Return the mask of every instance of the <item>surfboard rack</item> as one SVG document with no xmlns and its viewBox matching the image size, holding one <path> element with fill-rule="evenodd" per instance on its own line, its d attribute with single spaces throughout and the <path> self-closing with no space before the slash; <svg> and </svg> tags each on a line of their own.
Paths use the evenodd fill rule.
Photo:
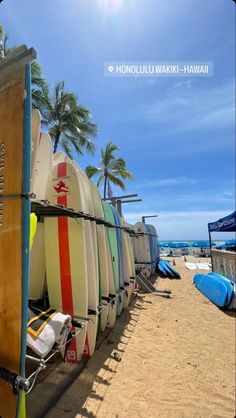
<svg viewBox="0 0 236 418">
<path fill-rule="evenodd" d="M 85 326 L 84 322 L 89 322 L 90 322 L 90 319 L 85 319 L 82 323 L 74 321 L 76 322 L 76 323 L 74 327 L 79 328 L 77 332 L 73 332 L 70 334 L 70 338 L 63 344 L 58 346 L 46 359 L 42 359 L 40 358 L 38 359 L 34 357 L 26 355 L 26 358 L 30 359 L 38 363 L 39 363 L 39 367 L 27 378 L 22 378 L 21 376 L 17 376 L 18 379 L 16 381 L 18 389 L 18 390 L 21 389 L 25 391 L 26 395 L 30 393 L 34 387 L 35 384 L 39 373 L 47 367 L 47 363 L 55 356 L 55 354 L 61 351 L 69 344 L 70 344 L 73 339 L 77 337 L 77 336 Z M 0 379 L 1 377 L 1 367 L 0 369 Z M 11 383 L 9 382 L 7 381 L 7 383 Z M 18 384 L 19 381 L 19 386 Z"/>
<path fill-rule="evenodd" d="M 171 291 L 169 290 L 160 290 L 156 289 L 148 279 L 140 272 L 137 276 L 136 281 L 137 279 L 137 282 L 143 291 L 153 294 L 153 295 L 162 297 L 167 298 L 171 298 L 170 293 L 171 295 Z"/>
<path fill-rule="evenodd" d="M 82 330 L 83 328 L 84 330 L 85 324 L 82 322 L 77 321 L 73 319 L 71 321 L 72 325 L 74 328 L 78 328 Z"/>
<path fill-rule="evenodd" d="M 22 377 L 22 376 L 15 374 L 17 373 L 12 372 L 7 369 L 3 367 L 0 367 L 0 379 L 4 380 L 7 384 L 12 386 L 12 390 L 14 395 L 17 395 L 20 389 L 21 390 L 27 391 L 29 389 L 30 383 L 28 380 L 28 379 Z"/>
<path fill-rule="evenodd" d="M 6 384 L 11 385 L 12 387 L 13 394 L 17 395 L 20 389 L 21 390 L 28 394 L 32 391 L 36 381 L 39 373 L 47 367 L 47 364 L 55 354 L 59 352 L 77 336 L 85 326 L 85 321 L 89 322 L 90 320 L 88 317 L 83 319 L 84 322 L 72 321 L 72 327 L 79 328 L 77 332 L 73 332 L 68 340 L 63 344 L 57 347 L 47 358 L 48 359 L 37 358 L 26 354 L 26 359 L 33 361 L 39 365 L 37 369 L 27 378 L 25 378 L 3 367 L 0 367 L 0 379 L 6 382 Z"/>
<path fill-rule="evenodd" d="M 114 295 L 109 295 L 108 297 L 104 296 L 101 297 L 102 301 L 105 301 L 109 303 L 107 304 L 111 304 L 116 298 L 116 296 Z"/>
<path fill-rule="evenodd" d="M 147 233 L 138 233 L 130 227 L 124 226 L 116 225 L 106 221 L 101 218 L 94 216 L 90 214 L 86 214 L 80 211 L 77 211 L 72 208 L 68 208 L 61 204 L 55 205 L 50 204 L 50 202 L 46 200 L 31 200 L 31 211 L 35 213 L 39 217 L 59 217 L 61 216 L 73 218 L 80 218 L 82 219 L 97 222 L 95 223 L 99 225 L 103 225 L 108 228 L 113 228 L 125 231 L 133 236 L 137 236 L 136 237 L 145 235 L 150 236 L 155 236 L 155 234 Z M 28 198 L 35 199 L 35 194 L 29 194 Z"/>
<path fill-rule="evenodd" d="M 5 200 L 12 199 L 24 199 L 26 200 L 33 199 L 37 196 L 33 193 L 22 193 L 20 194 L 0 194 L 0 200 L 7 199 Z"/>
</svg>

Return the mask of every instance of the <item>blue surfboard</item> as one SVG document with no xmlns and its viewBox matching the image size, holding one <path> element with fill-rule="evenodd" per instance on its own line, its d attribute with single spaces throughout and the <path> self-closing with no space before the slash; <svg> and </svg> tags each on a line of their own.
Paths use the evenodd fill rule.
<svg viewBox="0 0 236 418">
<path fill-rule="evenodd" d="M 223 280 L 226 285 L 228 289 L 228 298 L 227 305 L 231 303 L 234 293 L 234 282 L 222 275 L 218 273 L 212 272 L 208 273 L 209 274 L 207 275 L 211 277 L 214 276 L 221 280 Z"/>
<path fill-rule="evenodd" d="M 173 271 L 171 269 L 169 263 L 164 260 L 163 262 L 162 260 L 162 264 L 164 268 L 168 274 L 169 276 L 174 277 L 175 277 L 175 275 Z"/>
<path fill-rule="evenodd" d="M 222 308 L 228 305 L 228 300 L 233 297 L 233 289 L 231 293 L 225 281 L 220 279 L 213 275 L 196 274 L 193 281 L 198 290 L 202 293 L 211 301 L 218 306 Z"/>
<path fill-rule="evenodd" d="M 163 262 L 166 269 L 166 270 L 170 272 L 170 273 L 173 277 L 177 277 L 180 278 L 180 275 L 168 261 L 164 260 Z"/>
<path fill-rule="evenodd" d="M 162 260 L 158 262 L 157 266 L 160 272 L 166 277 L 171 277 L 169 276 L 173 277 L 171 273 L 169 273 L 171 272 L 167 270 L 166 266 Z"/>
</svg>

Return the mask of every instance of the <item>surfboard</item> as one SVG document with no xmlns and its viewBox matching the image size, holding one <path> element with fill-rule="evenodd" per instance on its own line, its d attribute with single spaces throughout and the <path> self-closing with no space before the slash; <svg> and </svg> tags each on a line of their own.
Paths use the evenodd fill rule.
<svg viewBox="0 0 236 418">
<path fill-rule="evenodd" d="M 129 247 L 130 253 L 131 272 L 131 275 L 130 280 L 132 284 L 131 293 L 131 295 L 134 291 L 135 287 L 136 270 L 135 272 L 135 258 L 134 251 L 133 238 L 132 234 L 128 233 L 127 234 Z M 126 226 L 128 225 L 126 224 L 125 224 Z"/>
<path fill-rule="evenodd" d="M 145 224 L 147 232 L 148 233 L 150 234 L 149 237 L 150 246 L 151 250 L 151 274 L 154 274 L 155 272 L 156 263 L 158 258 L 158 253 L 157 238 L 157 234 L 156 230 L 154 226 L 150 224 Z"/>
<path fill-rule="evenodd" d="M 44 223 L 38 222 L 37 228 L 32 247 L 30 254 L 30 269 L 29 292 L 29 300 L 37 300 L 43 298 L 44 296 L 46 284 L 46 274 L 45 251 L 45 246 L 44 227 Z"/>
<path fill-rule="evenodd" d="M 97 225 L 98 254 L 99 264 L 99 268 L 101 291 L 101 297 L 102 301 L 101 310 L 101 331 L 103 332 L 106 327 L 108 316 L 108 310 L 109 306 L 108 302 L 109 294 L 109 290 L 108 263 L 107 261 L 110 256 L 107 252 L 106 239 L 106 231 L 104 225 Z M 103 211 L 101 198 L 96 185 L 91 182 L 92 195 L 94 204 L 95 213 L 96 217 L 100 218 L 104 221 L 104 215 Z"/>
<path fill-rule="evenodd" d="M 99 282 L 98 257 L 97 237 L 96 222 L 85 220 L 86 234 L 87 258 L 88 282 L 88 310 L 90 321 L 87 326 L 87 333 L 83 357 L 92 357 L 95 348 L 97 333 L 100 328 L 99 301 L 99 289 L 100 291 Z M 78 207 L 74 209 L 80 210 L 86 214 L 89 214 L 95 216 L 92 194 L 89 181 L 86 175 L 74 161 L 73 165 L 76 169 L 78 180 L 83 198 L 81 202 L 82 204 L 81 208 Z"/>
<path fill-rule="evenodd" d="M 133 283 L 134 283 L 134 279 L 133 258 L 132 258 L 130 250 L 131 250 L 129 240 L 129 236 L 127 232 L 123 232 L 123 240 L 124 252 L 124 256 L 126 267 L 126 273 L 124 277 L 125 295 L 126 296 L 124 300 L 124 309 L 127 309 L 129 305 L 132 293 L 133 293 L 134 288 Z"/>
<path fill-rule="evenodd" d="M 117 313 L 118 317 L 121 313 L 124 307 L 125 299 L 129 299 L 125 291 L 124 279 L 127 275 L 125 262 L 124 257 L 124 249 L 123 244 L 122 233 L 121 229 L 117 228 L 116 229 L 116 233 L 118 249 L 119 272 L 119 276 L 120 298 L 121 302 L 118 308 Z M 113 214 L 115 225 L 119 226 L 120 228 L 121 224 L 121 221 L 118 213 L 115 208 L 112 206 L 111 207 Z"/>
<path fill-rule="evenodd" d="M 51 139 L 49 134 L 44 132 L 44 133 L 41 132 L 36 142 L 34 154 L 34 159 L 32 168 L 31 187 L 31 192 L 36 195 L 36 200 L 45 200 L 47 182 L 52 165 L 52 146 Z"/>
<path fill-rule="evenodd" d="M 151 256 L 148 235 L 145 235 L 146 233 L 147 232 L 145 227 L 145 223 L 139 222 L 135 224 L 135 229 L 137 233 L 143 233 L 144 235 L 138 235 L 137 244 L 138 259 L 137 262 L 141 264 L 144 264 L 143 273 L 147 278 L 149 278 L 151 274 Z"/>
<path fill-rule="evenodd" d="M 100 333 L 101 327 L 101 306 L 102 302 L 101 297 L 101 286 L 99 274 L 98 246 L 97 227 L 95 221 L 87 221 L 91 230 L 91 244 L 88 249 L 89 255 L 88 263 L 89 262 L 88 268 L 93 270 L 89 276 L 91 276 L 91 282 L 89 286 L 89 298 L 91 298 L 91 307 L 90 309 L 97 312 L 88 325 L 88 330 L 89 330 L 94 343 L 93 349 L 91 352 L 92 346 L 92 341 L 90 344 L 90 353 L 94 353 L 93 352 L 95 348 L 96 337 L 94 341 L 92 336 L 94 331 L 93 327 L 97 327 L 96 336 Z M 91 215 L 95 217 L 95 211 L 92 192 L 91 184 L 88 178 L 82 169 L 77 165 L 77 172 L 84 190 L 84 207 L 83 212 Z"/>
<path fill-rule="evenodd" d="M 196 270 L 197 268 L 196 263 L 185 262 L 185 267 L 190 270 Z"/>
<path fill-rule="evenodd" d="M 84 220 L 85 229 L 87 253 L 88 289 L 88 309 L 90 321 L 87 326 L 87 333 L 84 350 L 84 357 L 88 357 L 92 356 L 95 348 L 97 332 L 98 328 L 100 331 L 99 298 L 99 281 L 98 258 L 97 236 L 96 225 L 95 221 Z M 77 164 L 62 152 L 58 152 L 53 155 L 52 164 L 54 166 L 62 162 L 67 162 L 73 166 L 77 174 L 80 187 L 80 191 L 82 195 L 81 204 L 77 209 L 79 211 L 94 216 L 95 212 L 93 203 L 92 192 L 90 187 L 90 183 L 86 175 Z"/>
<path fill-rule="evenodd" d="M 144 224 L 145 229 L 147 234 L 148 234 L 148 238 L 150 253 L 150 260 L 151 264 L 150 266 L 151 270 L 151 274 L 153 274 L 154 268 L 154 260 L 155 256 L 154 255 L 153 238 L 151 234 L 152 234 L 152 230 L 148 224 Z"/>
<path fill-rule="evenodd" d="M 120 294 L 120 282 L 119 261 L 119 257 L 117 237 L 116 230 L 115 228 L 107 228 L 108 234 L 109 243 L 110 247 L 110 251 L 112 263 L 114 279 L 114 283 L 116 299 L 116 313 L 121 312 L 122 310 L 122 300 Z M 110 222 L 111 224 L 115 225 L 115 222 L 113 212 L 111 206 L 106 202 L 102 202 L 103 206 L 104 213 L 106 221 Z"/>
<path fill-rule="evenodd" d="M 162 262 L 164 265 L 167 271 L 171 272 L 170 273 L 173 277 L 177 277 L 180 278 L 180 275 L 168 261 L 164 260 Z"/>
<path fill-rule="evenodd" d="M 165 265 L 162 260 L 160 260 L 157 265 L 159 271 L 164 277 L 168 277 L 170 276 L 170 272 L 168 271 L 167 270 Z"/>
<path fill-rule="evenodd" d="M 208 276 L 213 276 L 220 279 L 220 280 L 224 281 L 228 289 L 228 296 L 227 305 L 229 305 L 232 301 L 232 293 L 231 289 L 233 289 L 234 291 L 235 283 L 233 281 L 227 278 L 220 274 L 214 272 L 210 272 L 209 274 L 208 272 Z"/>
<path fill-rule="evenodd" d="M 108 279 L 109 287 L 109 297 L 110 299 L 108 307 L 107 326 L 110 329 L 114 327 L 116 321 L 117 303 L 115 284 L 114 273 L 113 271 L 112 258 L 109 240 L 108 235 L 108 231 L 106 227 L 105 230 L 105 243 L 107 258 Z"/>
<path fill-rule="evenodd" d="M 162 262 L 161 260 L 161 263 L 163 266 L 167 274 L 167 276 L 171 277 L 175 277 L 175 274 L 170 265 L 167 261 L 163 260 Z"/>
<path fill-rule="evenodd" d="M 22 193 L 27 195 L 30 190 L 31 129 L 31 77 L 30 64 L 24 65 L 19 65 L 17 69 L 5 71 L 2 75 L 0 67 L 0 194 L 0 296 L 0 369 L 3 368 L 24 378 L 25 372 L 26 337 L 27 331 L 28 281 L 29 269 L 30 201 L 21 197 Z M 25 415 L 24 404 L 21 405 L 22 391 L 18 390 L 14 395 L 12 385 L 8 385 L 0 378 L 0 416 L 10 418 L 18 417 L 21 409 L 22 417 Z M 15 194 L 15 198 L 8 197 Z M 25 59 L 29 62 L 31 58 Z"/>
<path fill-rule="evenodd" d="M 40 131 L 41 123 L 41 115 L 38 109 L 32 109 L 32 116 L 31 135 L 31 184 L 32 182 L 32 170 L 35 164 L 35 162 L 36 148 L 39 142 Z"/>
<path fill-rule="evenodd" d="M 206 296 L 210 300 L 215 304 L 220 307 L 225 307 L 229 304 L 229 300 L 232 300 L 233 296 L 233 288 L 231 284 L 228 285 L 225 281 L 220 278 L 215 276 L 216 275 L 212 275 L 196 274 L 193 281 L 198 290 Z"/>
<path fill-rule="evenodd" d="M 210 269 L 209 264 L 205 263 L 196 263 L 197 268 L 201 270 L 208 270 L 209 272 Z"/>
<path fill-rule="evenodd" d="M 46 191 L 47 183 L 52 164 L 52 146 L 51 139 L 48 133 L 39 133 L 40 125 L 40 113 L 36 109 L 33 113 L 32 142 L 32 148 L 34 151 L 32 159 L 31 182 L 31 192 L 36 195 L 36 200 L 46 200 Z M 30 254 L 30 271 L 29 294 L 29 299 L 36 300 L 42 298 L 45 290 L 45 276 L 46 272 L 45 257 L 45 249 L 44 245 L 45 241 L 44 236 L 44 225 L 41 221 L 38 226 L 32 250 Z"/>
<path fill-rule="evenodd" d="M 45 218 L 45 238 L 46 270 L 47 284 L 50 307 L 72 316 L 73 319 L 78 320 L 88 317 L 88 287 L 89 281 L 88 274 L 87 247 L 86 224 L 83 219 L 74 219 L 65 217 Z M 52 168 L 49 178 L 47 187 L 46 198 L 53 204 L 63 205 L 66 207 L 81 210 L 83 197 L 77 173 L 73 165 L 68 162 L 62 162 Z M 88 351 L 90 347 L 88 341 L 87 326 L 73 339 L 66 353 L 66 360 L 72 362 L 78 362 L 84 353 L 85 341 L 87 337 Z M 74 329 L 77 333 L 78 328 Z"/>
</svg>

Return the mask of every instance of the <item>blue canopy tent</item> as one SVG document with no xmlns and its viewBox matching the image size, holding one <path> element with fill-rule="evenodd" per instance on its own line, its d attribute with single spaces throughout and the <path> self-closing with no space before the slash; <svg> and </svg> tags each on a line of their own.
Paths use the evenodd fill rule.
<svg viewBox="0 0 236 418">
<path fill-rule="evenodd" d="M 216 221 L 212 223 L 208 223 L 208 230 L 209 236 L 210 248 L 212 248 L 211 233 L 214 232 L 236 232 L 236 211 L 234 211 L 234 212 L 227 216 Z M 211 259 L 212 265 L 213 267 L 212 251 L 211 254 Z M 214 272 L 214 267 L 213 270 Z"/>
<path fill-rule="evenodd" d="M 216 221 L 212 223 L 208 223 L 208 230 L 209 236 L 210 248 L 212 248 L 211 233 L 214 232 L 236 232 L 236 211 L 234 211 L 234 212 L 227 216 Z"/>
<path fill-rule="evenodd" d="M 209 237 L 210 237 L 211 232 L 216 232 L 220 231 L 229 232 L 235 232 L 236 230 L 236 211 L 233 212 L 233 213 L 212 223 L 209 223 L 208 225 Z"/>
</svg>

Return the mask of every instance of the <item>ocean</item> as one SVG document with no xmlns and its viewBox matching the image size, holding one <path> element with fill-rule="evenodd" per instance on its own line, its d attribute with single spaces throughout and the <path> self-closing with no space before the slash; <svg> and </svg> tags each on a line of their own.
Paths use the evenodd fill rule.
<svg viewBox="0 0 236 418">
<path fill-rule="evenodd" d="M 208 240 L 183 240 L 173 241 L 170 240 L 166 241 L 158 241 L 158 243 L 159 247 L 163 247 L 161 246 L 167 247 L 167 244 L 174 244 L 185 243 L 189 246 L 187 247 L 191 247 L 194 242 L 195 242 L 201 241 L 208 242 Z M 215 243 L 217 244 L 213 246 L 224 246 L 227 240 L 212 240 L 213 243 Z"/>
</svg>

